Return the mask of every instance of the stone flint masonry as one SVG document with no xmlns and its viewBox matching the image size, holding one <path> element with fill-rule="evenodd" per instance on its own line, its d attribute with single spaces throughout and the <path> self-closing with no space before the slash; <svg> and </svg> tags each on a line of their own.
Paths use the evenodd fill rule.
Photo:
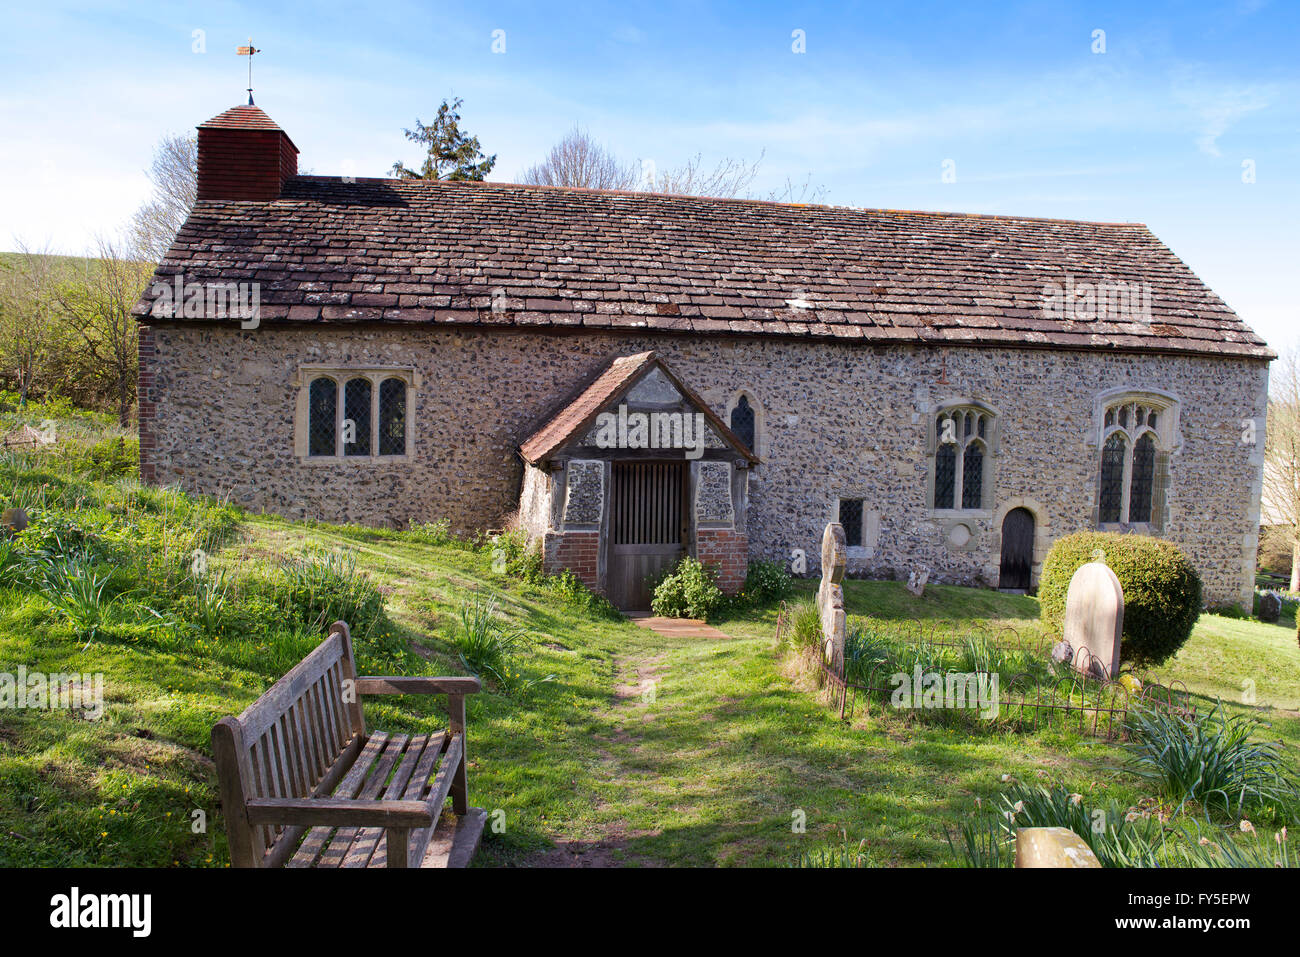
<svg viewBox="0 0 1300 957">
<path fill-rule="evenodd" d="M 1207 602 L 1249 601 L 1257 536 L 1269 347 L 1143 225 L 862 209 L 548 187 L 297 175 L 298 148 L 260 108 L 240 105 L 198 127 L 198 202 L 134 313 L 141 321 L 139 395 L 142 476 L 294 517 L 395 526 L 446 519 L 457 532 L 498 526 L 515 511 L 553 570 L 566 568 L 628 609 L 647 603 L 646 576 L 688 553 L 718 566 L 727 591 L 741 587 L 746 561 L 814 554 L 827 522 L 844 527 L 847 575 L 906 579 L 910 569 L 930 568 L 929 582 L 1032 589 L 1051 541 L 1074 530 L 1098 528 L 1156 534 L 1182 547 L 1203 577 Z M 670 415 L 667 434 L 692 441 L 642 444 L 637 415 Z M 224 288 L 256 303 L 256 316 L 232 315 Z M 1257 441 L 1242 441 L 1253 419 Z"/>
</svg>

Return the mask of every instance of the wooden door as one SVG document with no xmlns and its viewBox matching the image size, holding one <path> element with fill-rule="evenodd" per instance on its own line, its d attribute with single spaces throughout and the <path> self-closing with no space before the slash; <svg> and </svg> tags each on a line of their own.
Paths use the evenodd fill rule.
<svg viewBox="0 0 1300 957">
<path fill-rule="evenodd" d="M 1004 590 L 1026 591 L 1030 588 L 1034 538 L 1034 518 L 1031 512 L 1024 508 L 1015 508 L 1005 516 L 1002 528 L 1002 545 L 999 587 Z"/>
<path fill-rule="evenodd" d="M 685 525 L 685 468 L 682 462 L 666 463 L 649 462 L 645 463 L 613 463 L 612 478 L 607 580 L 607 594 L 613 604 L 623 611 L 644 611 L 650 608 L 652 579 L 675 563 L 684 555 Z"/>
</svg>

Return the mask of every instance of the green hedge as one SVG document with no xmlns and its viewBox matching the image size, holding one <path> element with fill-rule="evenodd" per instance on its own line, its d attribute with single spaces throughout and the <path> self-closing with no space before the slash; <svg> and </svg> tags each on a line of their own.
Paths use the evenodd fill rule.
<svg viewBox="0 0 1300 957">
<path fill-rule="evenodd" d="M 1066 595 L 1071 577 L 1080 566 L 1092 560 L 1094 549 L 1103 549 L 1107 565 L 1116 573 L 1124 593 L 1125 612 L 1121 651 L 1122 660 L 1138 665 L 1157 665 L 1168 659 L 1186 642 L 1201 611 L 1202 582 L 1194 567 L 1176 546 L 1160 539 L 1132 534 L 1083 532 L 1063 537 L 1053 544 L 1045 561 L 1039 588 L 1042 622 L 1056 635 L 1063 631 Z"/>
</svg>

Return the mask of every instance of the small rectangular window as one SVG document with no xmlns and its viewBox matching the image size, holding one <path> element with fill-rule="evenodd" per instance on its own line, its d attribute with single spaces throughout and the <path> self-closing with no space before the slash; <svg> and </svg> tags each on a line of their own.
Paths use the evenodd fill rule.
<svg viewBox="0 0 1300 957">
<path fill-rule="evenodd" d="M 847 547 L 858 547 L 862 546 L 863 528 L 863 499 L 840 499 L 839 506 L 839 521 L 844 529 Z"/>
</svg>

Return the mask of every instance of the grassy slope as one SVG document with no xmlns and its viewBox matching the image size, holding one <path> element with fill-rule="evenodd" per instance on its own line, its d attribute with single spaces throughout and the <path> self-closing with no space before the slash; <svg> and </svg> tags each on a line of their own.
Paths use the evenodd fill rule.
<svg viewBox="0 0 1300 957">
<path fill-rule="evenodd" d="M 400 534 L 254 518 L 218 559 L 229 566 L 258 561 L 314 544 L 349 546 L 388 593 L 392 620 L 417 653 L 405 659 L 405 670 L 435 674 L 462 672 L 447 643 L 458 604 L 473 589 L 497 593 L 509 618 L 538 636 L 523 669 L 531 677 L 555 676 L 525 697 L 478 695 L 469 704 L 471 802 L 504 813 L 505 831 L 486 835 L 482 863 L 782 864 L 843 830 L 880 864 L 940 864 L 951 859 L 942 828 L 1000 790 L 999 776 L 1061 779 L 1093 801 L 1113 796 L 1129 805 L 1144 795 L 1136 779 L 1117 768 L 1121 752 L 1112 744 L 1057 734 L 971 736 L 878 713 L 847 728 L 785 672 L 772 640 L 775 612 L 753 613 L 722 624 L 730 639 L 666 639 L 625 622 L 597 620 L 556 605 L 546 592 L 494 575 L 482 553 L 419 544 Z M 248 664 L 243 656 L 152 645 L 146 640 L 98 642 L 86 650 L 35 599 L 0 608 L 0 663 L 24 662 L 47 671 L 105 671 L 108 680 L 109 718 L 95 724 L 54 712 L 0 713 L 0 862 L 222 865 L 226 859 L 205 741 L 214 719 L 240 710 L 274 679 L 279 663 Z M 1256 674 L 1260 702 L 1294 709 L 1300 656 L 1282 640 L 1285 629 L 1207 617 L 1177 661 L 1162 671 L 1181 677 L 1198 694 L 1239 690 L 1242 678 Z M 917 602 L 897 583 L 848 582 L 849 613 L 940 619 L 981 617 L 1012 626 L 1037 617 L 1033 599 L 935 585 Z M 442 721 L 433 699 L 387 697 L 367 707 L 371 726 L 395 730 L 430 729 Z M 1296 717 L 1274 712 L 1275 725 L 1293 749 L 1300 738 Z M 192 835 L 188 815 L 205 809 L 216 833 Z M 791 825 L 806 816 L 806 834 Z"/>
</svg>

